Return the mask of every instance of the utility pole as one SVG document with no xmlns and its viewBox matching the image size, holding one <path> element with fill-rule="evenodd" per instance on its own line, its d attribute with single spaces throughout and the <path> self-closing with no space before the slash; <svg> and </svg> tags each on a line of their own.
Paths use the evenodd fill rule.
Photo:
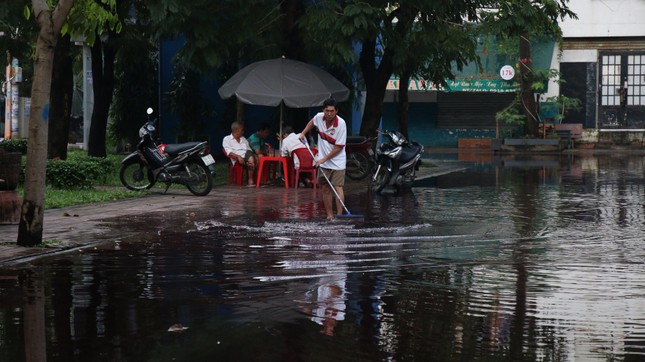
<svg viewBox="0 0 645 362">
<path fill-rule="evenodd" d="M 91 62 L 92 58 L 90 46 L 85 42 L 85 38 L 81 36 L 71 38 L 75 45 L 82 47 L 83 87 L 82 86 L 83 96 L 82 104 L 83 112 L 83 150 L 87 151 L 92 116 L 94 104 L 93 79 Z"/>
<path fill-rule="evenodd" d="M 11 87 L 12 72 L 11 63 L 11 54 L 8 50 L 6 53 L 7 57 L 6 77 L 6 81 L 2 83 L 3 88 L 3 92 L 5 95 L 5 114 L 4 118 L 5 120 L 4 139 L 11 139 Z"/>
<path fill-rule="evenodd" d="M 19 66 L 18 59 L 12 57 L 10 51 L 7 51 L 6 81 L 3 83 L 6 97 L 5 102 L 5 123 L 4 138 L 8 139 L 17 138 L 19 137 L 19 107 L 20 109 L 18 83 L 22 81 L 22 70 Z"/>
</svg>

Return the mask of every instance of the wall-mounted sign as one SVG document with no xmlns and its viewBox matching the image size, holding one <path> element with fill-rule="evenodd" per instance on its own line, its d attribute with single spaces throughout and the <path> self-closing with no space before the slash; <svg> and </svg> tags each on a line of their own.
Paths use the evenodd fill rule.
<svg viewBox="0 0 645 362">
<path fill-rule="evenodd" d="M 511 80 L 515 75 L 515 69 L 510 65 L 504 65 L 500 70 L 500 75 L 502 79 L 507 80 Z"/>
</svg>

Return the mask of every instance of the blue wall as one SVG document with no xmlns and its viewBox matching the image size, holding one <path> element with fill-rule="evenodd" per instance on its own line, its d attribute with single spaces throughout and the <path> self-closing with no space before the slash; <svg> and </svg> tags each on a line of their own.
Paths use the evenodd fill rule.
<svg viewBox="0 0 645 362">
<path fill-rule="evenodd" d="M 446 129 L 437 127 L 438 115 L 438 107 L 437 103 L 409 103 L 409 138 L 418 142 L 427 147 L 444 147 L 457 148 L 458 138 L 490 138 L 495 137 L 495 130 L 485 129 Z M 399 128 L 396 120 L 397 104 L 389 102 L 384 104 L 382 122 L 382 128 L 390 130 L 398 130 Z"/>
</svg>

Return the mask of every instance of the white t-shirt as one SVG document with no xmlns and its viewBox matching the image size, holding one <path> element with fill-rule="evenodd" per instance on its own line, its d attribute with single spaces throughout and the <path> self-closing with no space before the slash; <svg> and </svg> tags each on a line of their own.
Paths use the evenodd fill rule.
<svg viewBox="0 0 645 362">
<path fill-rule="evenodd" d="M 232 153 L 244 157 L 247 151 L 251 151 L 250 145 L 245 137 L 241 136 L 239 142 L 234 138 L 232 134 L 224 137 L 222 144 L 224 151 L 228 154 Z M 235 160 L 231 158 L 232 164 L 235 164 Z"/>
<path fill-rule="evenodd" d="M 299 140 L 298 135 L 292 132 L 285 138 L 282 141 L 281 155 L 284 157 L 290 156 L 293 150 L 305 147 L 303 143 Z M 297 156 L 295 154 L 293 155 L 294 167 L 295 169 L 299 169 L 300 164 Z"/>
<path fill-rule="evenodd" d="M 342 146 L 342 150 L 331 159 L 321 164 L 321 167 L 334 170 L 344 170 L 346 167 L 346 154 L 345 149 L 347 133 L 347 129 L 345 121 L 341 117 L 336 116 L 331 126 L 328 129 L 324 120 L 324 113 L 320 112 L 312 118 L 313 121 L 318 130 L 318 152 L 317 159 L 321 159 L 331 152 L 332 149 L 336 146 Z"/>
<path fill-rule="evenodd" d="M 321 278 L 321 285 L 317 288 L 316 299 L 316 307 L 312 312 L 311 320 L 322 325 L 325 319 L 332 318 L 338 321 L 343 321 L 345 318 L 345 312 L 346 308 L 345 301 L 345 279 L 336 279 L 332 281 L 326 281 L 327 278 Z"/>
</svg>

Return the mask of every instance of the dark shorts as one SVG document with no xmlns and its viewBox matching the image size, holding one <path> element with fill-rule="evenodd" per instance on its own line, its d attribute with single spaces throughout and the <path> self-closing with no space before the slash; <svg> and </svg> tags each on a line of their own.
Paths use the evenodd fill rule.
<svg viewBox="0 0 645 362">
<path fill-rule="evenodd" d="M 256 158 L 256 154 L 253 152 L 249 150 L 247 150 L 243 158 L 244 158 L 245 163 L 246 162 L 252 157 Z"/>
<path fill-rule="evenodd" d="M 343 187 L 345 179 L 345 170 L 333 170 L 320 167 L 318 170 L 317 180 L 318 184 L 323 185 L 328 185 L 328 184 L 323 175 L 323 171 L 333 186 Z"/>
</svg>

